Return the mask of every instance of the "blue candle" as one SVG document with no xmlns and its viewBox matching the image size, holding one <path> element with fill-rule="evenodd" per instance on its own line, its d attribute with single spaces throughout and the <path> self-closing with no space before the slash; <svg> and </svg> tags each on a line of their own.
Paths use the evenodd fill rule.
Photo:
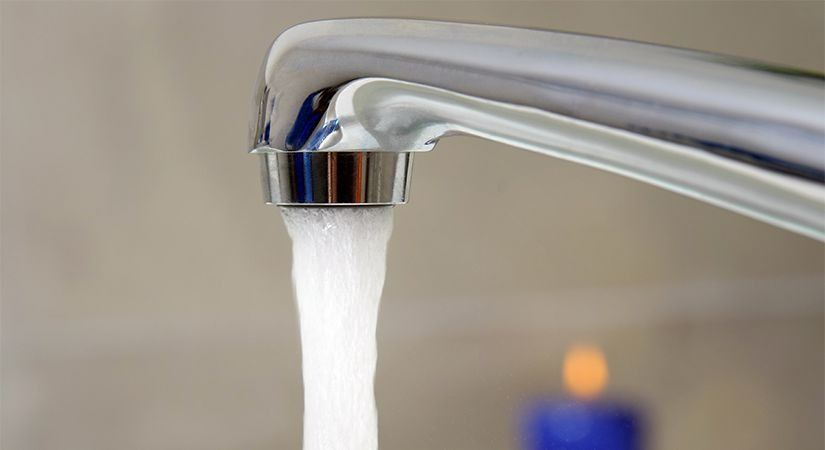
<svg viewBox="0 0 825 450">
<path fill-rule="evenodd" d="M 522 419 L 521 432 L 524 450 L 643 450 L 643 425 L 638 414 L 629 406 L 614 402 L 598 401 L 585 401 L 568 398 L 556 399 L 538 399 L 527 406 Z"/>
<path fill-rule="evenodd" d="M 524 450 L 643 450 L 643 427 L 640 414 L 629 405 L 599 399 L 608 381 L 608 368 L 606 359 L 600 347 L 589 345 L 573 345 L 566 351 L 563 364 L 563 379 L 570 396 L 562 398 L 546 398 L 533 401 L 525 408 L 521 422 L 521 434 Z"/>
</svg>

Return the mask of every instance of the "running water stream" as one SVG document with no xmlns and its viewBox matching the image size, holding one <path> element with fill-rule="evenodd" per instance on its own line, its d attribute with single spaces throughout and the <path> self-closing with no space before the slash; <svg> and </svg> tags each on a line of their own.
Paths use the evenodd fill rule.
<svg viewBox="0 0 825 450">
<path fill-rule="evenodd" d="M 378 446 L 377 435 L 377 416 L 373 386 L 377 356 L 375 335 L 378 309 L 385 276 L 387 243 L 392 229 L 392 207 L 315 207 L 311 208 L 281 208 L 293 245 L 293 280 L 300 319 L 304 390 L 304 450 L 376 450 Z"/>
</svg>

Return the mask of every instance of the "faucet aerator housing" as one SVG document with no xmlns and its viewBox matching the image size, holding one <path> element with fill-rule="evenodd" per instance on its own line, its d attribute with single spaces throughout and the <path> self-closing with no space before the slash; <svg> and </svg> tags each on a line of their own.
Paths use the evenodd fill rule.
<svg viewBox="0 0 825 450">
<path fill-rule="evenodd" d="M 262 166 L 264 171 L 263 179 L 269 198 L 267 202 L 283 206 L 313 206 L 393 205 L 407 203 L 412 156 L 409 152 L 324 152 L 279 152 L 263 154 Z"/>
</svg>

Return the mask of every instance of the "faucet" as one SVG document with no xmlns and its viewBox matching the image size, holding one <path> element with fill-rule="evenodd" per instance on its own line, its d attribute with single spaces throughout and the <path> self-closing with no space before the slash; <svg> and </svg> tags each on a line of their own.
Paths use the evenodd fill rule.
<svg viewBox="0 0 825 450">
<path fill-rule="evenodd" d="M 282 206 L 396 205 L 408 201 L 413 154 L 432 150 L 441 138 L 462 134 L 475 136 L 625 175 L 820 240 L 825 240 L 825 78 L 820 74 L 727 56 L 603 37 L 484 25 L 398 19 L 343 19 L 304 23 L 286 30 L 272 43 L 260 70 L 250 126 L 250 153 L 261 155 L 265 202 Z"/>
</svg>

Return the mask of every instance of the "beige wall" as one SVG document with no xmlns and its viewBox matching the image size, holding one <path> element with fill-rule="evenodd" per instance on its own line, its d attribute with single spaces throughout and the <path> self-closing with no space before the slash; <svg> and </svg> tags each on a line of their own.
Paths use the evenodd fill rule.
<svg viewBox="0 0 825 450">
<path fill-rule="evenodd" d="M 244 154 L 250 93 L 263 52 L 276 34 L 294 23 L 327 17 L 390 16 L 446 19 L 585 32 L 733 54 L 823 71 L 823 3 L 488 2 L 224 3 L 2 3 L 2 414 L 2 450 L 300 449 L 301 406 L 300 351 L 289 277 L 289 242 L 276 209 L 262 205 L 256 159 Z M 651 449 L 823 449 L 823 247 L 819 243 L 617 176 L 466 137 L 443 141 L 435 153 L 417 157 L 410 205 L 398 208 L 379 332 L 380 357 L 377 384 L 383 449 L 515 449 L 514 418 L 521 401 L 534 395 L 560 393 L 560 359 L 568 344 L 585 340 L 604 346 L 612 374 L 608 395 L 637 403 L 651 423 Z"/>
</svg>

